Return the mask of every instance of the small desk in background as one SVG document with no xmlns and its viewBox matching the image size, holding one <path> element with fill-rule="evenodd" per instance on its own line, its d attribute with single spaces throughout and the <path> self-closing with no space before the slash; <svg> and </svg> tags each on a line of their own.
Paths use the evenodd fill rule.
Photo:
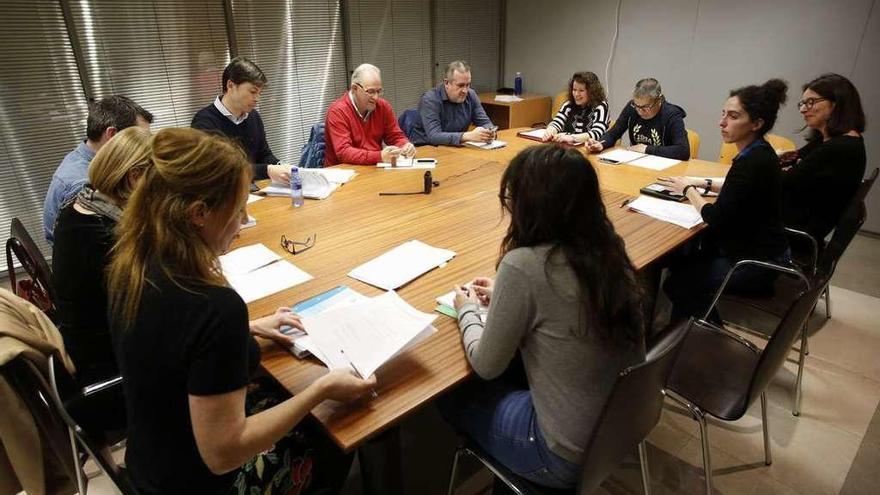
<svg viewBox="0 0 880 495">
<path fill-rule="evenodd" d="M 521 127 L 531 127 L 533 123 L 544 122 L 549 122 L 551 109 L 551 98 L 545 95 L 526 93 L 519 95 L 522 101 L 514 102 L 507 102 L 495 101 L 495 97 L 498 93 L 479 93 L 480 101 L 488 116 L 499 129 L 505 129 Z"/>
</svg>

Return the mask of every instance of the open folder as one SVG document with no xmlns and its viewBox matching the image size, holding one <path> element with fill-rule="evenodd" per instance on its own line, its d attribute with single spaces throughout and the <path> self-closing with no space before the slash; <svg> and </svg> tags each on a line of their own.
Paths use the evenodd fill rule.
<svg viewBox="0 0 880 495">
<path fill-rule="evenodd" d="M 431 325 L 437 315 L 420 312 L 408 304 L 392 290 L 382 295 L 349 305 L 330 309 L 313 316 L 303 318 L 302 322 L 310 338 L 312 354 L 332 369 L 352 369 L 365 378 L 371 376 L 384 364 L 397 355 L 430 337 L 437 330 Z"/>
</svg>

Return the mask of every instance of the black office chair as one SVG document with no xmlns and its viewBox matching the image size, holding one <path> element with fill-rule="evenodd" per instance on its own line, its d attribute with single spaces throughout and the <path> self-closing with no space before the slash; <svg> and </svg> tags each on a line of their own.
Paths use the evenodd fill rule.
<svg viewBox="0 0 880 495">
<path fill-rule="evenodd" d="M 55 308 L 54 304 L 56 300 L 51 269 L 48 263 L 31 236 L 18 218 L 13 218 L 10 227 L 10 236 L 6 243 L 6 258 L 12 293 L 29 300 L 37 306 L 55 322 L 54 312 Z M 13 256 L 19 261 L 31 280 L 36 294 L 43 294 L 29 297 L 21 293 L 19 283 L 14 269 Z"/>
<path fill-rule="evenodd" d="M 702 320 L 695 325 L 685 341 L 666 388 L 667 396 L 688 409 L 700 427 L 707 494 L 712 494 L 712 475 L 706 415 L 727 421 L 739 420 L 760 396 L 765 452 L 765 462 L 768 466 L 772 462 L 767 417 L 766 387 L 782 366 L 794 341 L 800 334 L 822 290 L 822 284 L 799 293 L 762 350 L 741 336 Z"/>
<path fill-rule="evenodd" d="M 682 323 L 664 335 L 648 353 L 644 362 L 621 371 L 616 380 L 585 448 L 584 465 L 577 491 L 546 488 L 526 480 L 513 473 L 491 457 L 472 442 L 458 449 L 455 454 L 448 490 L 449 495 L 453 495 L 459 461 L 462 455 L 469 455 L 477 459 L 514 492 L 520 494 L 560 495 L 565 494 L 587 494 L 595 491 L 626 455 L 637 445 L 641 463 L 643 487 L 646 494 L 650 494 L 650 480 L 646 450 L 645 438 L 659 421 L 664 400 L 663 389 L 684 340 L 694 321 L 690 320 Z"/>
<path fill-rule="evenodd" d="M 797 267 L 804 277 L 778 277 L 775 281 L 771 296 L 747 296 L 723 294 L 723 286 L 719 290 L 715 300 L 708 310 L 704 318 L 705 320 L 716 306 L 723 320 L 733 324 L 765 338 L 771 334 L 804 285 L 804 279 L 809 286 L 823 285 L 821 294 L 825 297 L 827 318 L 831 316 L 831 302 L 829 286 L 838 262 L 857 233 L 866 220 L 867 210 L 864 201 L 879 174 L 876 168 L 862 182 L 834 230 L 831 239 L 819 254 L 817 241 L 804 232 L 787 229 L 789 233 L 809 242 L 812 247 L 812 255 L 807 257 L 809 261 Z M 792 414 L 799 416 L 802 396 L 803 367 L 809 347 L 808 330 L 805 323 L 799 351 L 799 362 L 794 403 Z"/>
</svg>

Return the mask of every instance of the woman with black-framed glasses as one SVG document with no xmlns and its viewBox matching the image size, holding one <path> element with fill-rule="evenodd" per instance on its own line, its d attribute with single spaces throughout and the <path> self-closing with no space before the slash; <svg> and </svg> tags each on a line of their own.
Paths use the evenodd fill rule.
<svg viewBox="0 0 880 495">
<path fill-rule="evenodd" d="M 781 154 L 783 194 L 783 220 L 787 226 L 807 232 L 822 245 L 824 239 L 835 226 L 858 187 L 866 169 L 866 151 L 862 136 L 865 126 L 865 119 L 858 91 L 848 79 L 837 74 L 829 73 L 820 76 L 804 85 L 802 99 L 798 104 L 798 109 L 804 120 L 804 129 L 808 129 L 807 144 L 798 150 Z"/>
<path fill-rule="evenodd" d="M 597 140 L 589 139 L 587 143 L 587 149 L 592 152 L 599 152 L 614 145 L 624 134 L 628 133 L 630 143 L 629 150 L 680 160 L 688 160 L 690 156 L 690 148 L 686 129 L 683 120 L 686 116 L 684 109 L 667 101 L 663 95 L 660 83 L 655 78 L 645 78 L 637 82 L 633 94 L 633 98 L 624 107 L 612 128 Z"/>
</svg>

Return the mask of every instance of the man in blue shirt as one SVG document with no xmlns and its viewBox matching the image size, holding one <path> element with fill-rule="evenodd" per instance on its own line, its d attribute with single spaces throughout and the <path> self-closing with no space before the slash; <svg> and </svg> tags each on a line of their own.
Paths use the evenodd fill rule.
<svg viewBox="0 0 880 495">
<path fill-rule="evenodd" d="M 87 121 L 87 139 L 80 143 L 73 151 L 66 155 L 52 177 L 44 202 L 43 220 L 44 234 L 47 241 L 52 245 L 55 220 L 62 206 L 75 197 L 87 182 L 89 164 L 99 149 L 121 130 L 136 125 L 149 129 L 154 116 L 126 96 L 109 96 L 90 105 Z"/>
<path fill-rule="evenodd" d="M 494 135 L 494 126 L 486 114 L 475 91 L 471 87 L 471 75 L 470 66 L 462 61 L 453 61 L 447 67 L 444 82 L 422 96 L 418 108 L 420 116 L 412 130 L 411 141 L 417 145 L 431 144 L 436 145 L 460 145 L 466 142 L 492 142 Z M 466 131 L 472 123 L 476 126 L 472 131 Z"/>
</svg>

